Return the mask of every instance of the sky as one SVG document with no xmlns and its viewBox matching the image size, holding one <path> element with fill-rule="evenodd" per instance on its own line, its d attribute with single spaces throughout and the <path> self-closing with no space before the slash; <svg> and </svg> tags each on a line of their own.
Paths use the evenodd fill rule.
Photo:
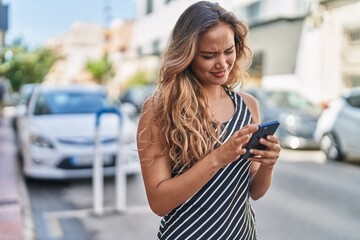
<svg viewBox="0 0 360 240">
<path fill-rule="evenodd" d="M 105 16 L 109 16 L 113 19 L 119 18 L 126 19 L 133 19 L 135 14 L 135 0 L 3 0 L 3 4 L 9 5 L 9 28 L 6 34 L 6 43 L 11 44 L 15 39 L 22 38 L 24 43 L 28 46 L 36 47 L 48 39 L 59 36 L 68 31 L 73 22 L 78 21 L 100 25 L 104 26 L 109 22 Z M 105 11 L 105 6 L 111 6 L 110 10 Z"/>
</svg>

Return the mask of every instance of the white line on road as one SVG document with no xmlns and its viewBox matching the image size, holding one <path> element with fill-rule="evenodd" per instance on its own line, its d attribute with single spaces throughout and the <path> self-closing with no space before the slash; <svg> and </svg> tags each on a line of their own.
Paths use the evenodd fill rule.
<svg viewBox="0 0 360 240">
<path fill-rule="evenodd" d="M 62 211 L 58 211 L 44 212 L 42 216 L 46 219 L 59 218 L 86 218 L 94 215 L 94 212 L 92 208 L 90 209 L 66 210 Z M 148 205 L 141 205 L 139 206 L 133 206 L 127 207 L 125 211 L 121 212 L 119 212 L 113 207 L 104 208 L 104 215 L 117 213 L 122 215 L 143 214 L 151 213 L 151 210 Z"/>
<path fill-rule="evenodd" d="M 48 218 L 46 221 L 47 228 L 49 235 L 51 238 L 52 239 L 62 239 L 63 237 L 63 232 L 60 224 L 57 218 Z"/>
</svg>

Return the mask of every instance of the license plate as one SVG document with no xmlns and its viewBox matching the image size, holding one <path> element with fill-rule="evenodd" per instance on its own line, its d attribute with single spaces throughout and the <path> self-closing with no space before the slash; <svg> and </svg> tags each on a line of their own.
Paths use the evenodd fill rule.
<svg viewBox="0 0 360 240">
<path fill-rule="evenodd" d="M 88 166 L 92 165 L 94 160 L 95 156 L 91 155 L 87 156 L 87 155 L 83 156 L 75 156 L 72 158 L 74 166 Z M 110 155 L 106 155 L 102 156 L 102 161 L 104 165 L 108 165 L 112 163 L 112 156 Z"/>
</svg>

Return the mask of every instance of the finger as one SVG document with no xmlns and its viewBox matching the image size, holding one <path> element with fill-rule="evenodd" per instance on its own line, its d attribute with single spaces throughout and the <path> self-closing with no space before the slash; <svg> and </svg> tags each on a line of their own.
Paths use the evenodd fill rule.
<svg viewBox="0 0 360 240">
<path fill-rule="evenodd" d="M 261 150 L 255 149 L 251 149 L 250 152 L 251 153 L 255 155 L 256 156 L 261 157 L 261 159 L 277 159 L 279 156 L 279 152 L 277 151 Z"/>
<path fill-rule="evenodd" d="M 252 157 L 247 159 L 249 159 L 249 160 L 253 162 L 257 162 L 261 164 L 263 166 L 271 167 L 271 168 L 276 164 L 277 160 L 278 159 L 265 159 L 258 157 Z"/>
<path fill-rule="evenodd" d="M 237 144 L 243 144 L 248 142 L 248 141 L 251 137 L 253 133 L 257 131 L 258 127 L 257 125 L 253 124 L 249 124 L 247 125 L 236 132 L 237 133 L 233 135 L 236 140 L 235 140 Z"/>
<path fill-rule="evenodd" d="M 241 136 L 239 136 L 236 140 L 235 138 L 235 142 L 236 146 L 241 146 L 247 143 L 249 140 L 251 136 L 251 134 L 246 134 Z"/>
<path fill-rule="evenodd" d="M 254 124 L 248 124 L 242 128 L 239 131 L 238 129 L 239 135 L 251 134 L 257 131 L 258 129 L 258 125 Z"/>
<path fill-rule="evenodd" d="M 279 143 L 279 138 L 277 136 L 273 135 L 268 135 L 267 138 L 268 141 L 275 143 Z"/>
<path fill-rule="evenodd" d="M 246 149 L 244 148 L 240 148 L 236 151 L 238 156 L 240 157 L 240 155 L 242 155 L 246 153 Z"/>
<path fill-rule="evenodd" d="M 277 137 L 273 138 L 270 137 L 272 136 L 267 136 L 267 139 L 261 138 L 259 141 L 261 144 L 265 146 L 270 150 L 278 152 L 282 149 L 281 148 L 279 144 L 278 138 Z M 271 141 L 268 140 L 271 139 Z"/>
<path fill-rule="evenodd" d="M 255 158 L 254 160 L 261 162 L 267 162 L 267 163 L 275 161 L 279 158 L 279 153 L 273 151 L 259 150 L 253 150 L 255 151 L 250 151 L 255 155 L 251 158 Z"/>
</svg>

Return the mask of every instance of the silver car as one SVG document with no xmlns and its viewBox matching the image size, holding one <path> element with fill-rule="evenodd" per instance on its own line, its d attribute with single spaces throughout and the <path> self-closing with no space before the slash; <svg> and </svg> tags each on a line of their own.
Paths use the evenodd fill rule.
<svg viewBox="0 0 360 240">
<path fill-rule="evenodd" d="M 321 112 L 321 107 L 312 103 L 295 91 L 285 90 L 278 90 L 270 89 L 257 88 L 245 90 L 245 91 L 254 96 L 259 102 L 261 117 L 261 122 L 267 122 L 276 120 L 280 122 L 280 125 L 276 133 L 280 140 L 281 147 L 295 149 L 319 149 L 319 142 L 315 140 L 314 135 L 315 130 L 318 118 Z"/>
<path fill-rule="evenodd" d="M 338 161 L 353 160 L 360 161 L 360 91 L 360 87 L 353 88 L 346 91 L 339 97 L 331 102 L 327 108 L 322 113 L 317 124 L 315 135 L 317 139 L 321 141 L 321 149 L 326 155 L 327 159 Z"/>
<path fill-rule="evenodd" d="M 96 148 L 102 157 L 105 176 L 113 175 L 118 157 L 125 164 L 127 173 L 139 173 L 140 167 L 136 147 L 135 137 L 137 124 L 124 115 L 122 125 L 121 148 L 119 147 L 120 121 L 116 114 L 105 114 L 100 118 L 96 117 L 99 110 L 107 106 L 107 93 L 102 87 L 81 85 L 61 87 L 42 86 L 36 88 L 31 97 L 25 116 L 20 118 L 18 127 L 19 147 L 23 160 L 23 169 L 25 176 L 35 178 L 57 179 L 76 178 L 87 178 L 92 176 L 92 169 Z M 94 136 L 99 136 L 97 142 Z"/>
</svg>

